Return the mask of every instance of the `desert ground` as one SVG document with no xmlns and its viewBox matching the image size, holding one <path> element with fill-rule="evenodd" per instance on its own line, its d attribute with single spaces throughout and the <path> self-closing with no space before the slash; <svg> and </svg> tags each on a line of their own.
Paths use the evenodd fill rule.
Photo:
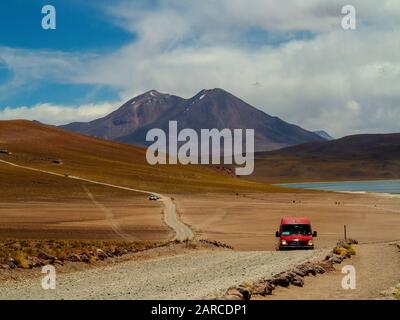
<svg viewBox="0 0 400 320">
<path fill-rule="evenodd" d="M 358 254 L 342 265 L 337 266 L 335 271 L 314 277 L 309 277 L 305 279 L 305 284 L 303 288 L 295 287 L 285 288 L 279 287 L 274 291 L 272 295 L 264 298 L 270 300 L 327 300 L 334 299 L 347 300 L 345 299 L 360 300 L 384 299 L 391 295 L 386 293 L 396 286 L 400 287 L 400 253 L 397 247 L 391 243 L 376 243 L 372 244 L 357 245 L 356 249 Z M 353 290 L 343 290 L 341 283 L 344 275 L 341 271 L 342 267 L 349 264 L 355 267 L 356 274 L 356 288 Z"/>
<path fill-rule="evenodd" d="M 221 296 L 231 285 L 254 279 L 255 280 L 278 273 L 311 259 L 319 259 L 326 253 L 322 250 L 302 251 L 294 255 L 289 252 L 250 251 L 246 252 L 202 248 L 188 250 L 171 243 L 169 248 L 150 250 L 146 253 L 152 256 L 142 259 L 136 255 L 125 261 L 93 267 L 66 273 L 58 273 L 56 290 L 43 290 L 40 283 L 40 270 L 34 270 L 36 277 L 30 277 L 20 281 L 11 280 L 1 281 L 0 292 L 0 299 L 127 299 L 210 299 Z"/>
<path fill-rule="evenodd" d="M 333 247 L 339 238 L 343 238 L 345 224 L 347 228 L 347 236 L 356 239 L 362 243 L 391 241 L 400 239 L 400 197 L 393 196 L 362 194 L 349 194 L 329 192 L 319 192 L 297 193 L 266 193 L 233 195 L 221 194 L 195 195 L 175 195 L 178 210 L 183 221 L 192 227 L 199 238 L 213 239 L 224 242 L 239 250 L 274 250 L 276 241 L 275 234 L 282 216 L 306 216 L 311 218 L 313 229 L 319 232 L 315 242 L 316 248 Z"/>
<path fill-rule="evenodd" d="M 279 273 L 306 261 L 323 258 L 342 236 L 343 224 L 347 224 L 348 236 L 358 239 L 369 250 L 362 250 L 358 266 L 366 279 L 370 272 L 371 245 L 396 240 L 400 232 L 399 197 L 392 196 L 320 192 L 258 193 L 236 194 L 229 193 L 199 194 L 173 194 L 164 198 L 173 200 L 177 210 L 178 218 L 194 231 L 195 239 L 217 240 L 232 246 L 237 250 L 212 250 L 194 246 L 159 257 L 159 253 L 142 261 L 135 255 L 123 262 L 113 262 L 84 269 L 76 270 L 67 264 L 67 272 L 62 272 L 58 279 L 57 291 L 47 292 L 41 289 L 38 272 L 9 277 L 10 269 L 1 275 L 0 299 L 152 299 L 189 298 L 206 299 L 221 296 L 228 287 L 244 281 L 253 280 Z M 14 172 L 32 176 L 33 181 L 45 181 L 50 184 L 61 183 L 69 190 L 61 199 L 57 193 L 51 197 L 35 192 L 34 196 L 11 202 L 2 201 L 0 209 L 1 234 L 5 238 L 113 239 L 128 237 L 137 240 L 169 240 L 178 229 L 169 229 L 164 218 L 166 213 L 158 202 L 148 201 L 147 195 L 130 191 L 78 180 L 73 177 L 61 177 L 14 167 Z M 309 216 L 312 220 L 314 229 L 320 231 L 315 251 L 276 252 L 274 233 L 283 215 Z M 377 288 L 396 284 L 397 272 L 382 273 L 384 279 L 371 289 L 369 285 L 356 298 L 378 297 Z M 339 276 L 332 275 L 323 278 L 321 284 L 311 283 L 310 288 L 329 286 L 330 298 L 336 299 L 335 286 Z M 373 271 L 378 272 L 380 268 L 379 262 L 386 261 L 391 264 L 390 271 L 397 261 L 389 255 L 383 260 L 375 259 Z M 278 289 L 273 297 L 291 298 L 292 293 Z M 340 291 L 338 298 L 344 297 Z M 100 274 L 102 281 L 98 281 Z"/>
<path fill-rule="evenodd" d="M 164 242 L 171 246 L 149 250 L 147 259 L 141 261 L 139 252 L 129 253 L 124 261 L 112 258 L 93 264 L 68 260 L 62 265 L 57 265 L 60 275 L 59 291 L 49 298 L 101 298 L 200 298 L 211 297 L 240 282 L 283 271 L 290 266 L 325 255 L 343 235 L 343 225 L 347 226 L 348 237 L 357 239 L 364 248 L 400 239 L 400 198 L 396 196 L 307 191 L 286 189 L 230 176 L 202 166 L 165 166 L 153 167 L 147 164 L 142 149 L 65 132 L 61 130 L 25 121 L 0 122 L 0 147 L 11 151 L 0 154 L 0 244 L 8 239 L 43 240 L 55 239 L 66 240 L 123 240 Z M 319 235 L 315 242 L 316 251 L 275 252 L 275 235 L 281 216 L 308 216 Z M 9 265 L 0 269 L 0 298 L 48 298 L 40 286 L 40 268 L 26 269 L 22 266 L 13 270 Z M 205 246 L 198 240 L 210 240 L 231 246 L 234 250 Z M 385 285 L 399 280 L 395 273 L 383 273 Z M 176 243 L 168 241 L 191 239 L 183 250 L 174 250 Z M 155 192 L 160 196 L 160 201 L 149 201 L 148 194 Z M 371 257 L 368 250 L 362 249 L 358 257 Z M 389 251 L 382 250 L 387 253 L 386 262 L 395 263 Z M 370 260 L 359 260 L 359 268 L 363 268 Z M 18 245 L 12 248 L 17 254 L 22 248 Z"/>
<path fill-rule="evenodd" d="M 147 195 L 54 176 L 12 167 L 0 162 L 1 176 L 5 180 L 10 178 L 12 172 L 12 182 L 3 188 L 0 197 L 0 238 L 39 239 L 58 239 L 113 240 L 121 239 L 121 235 L 128 234 L 134 240 L 168 240 L 173 234 L 170 229 L 162 222 L 162 207 L 160 203 L 148 200 Z"/>
<path fill-rule="evenodd" d="M 400 233 L 400 197 L 383 195 L 334 193 L 330 192 L 294 192 L 290 193 L 260 193 L 242 194 L 224 193 L 202 194 L 194 193 L 169 195 L 174 199 L 179 217 L 194 230 L 197 239 L 207 239 L 220 241 L 232 246 L 237 250 L 274 250 L 276 240 L 274 236 L 282 216 L 306 216 L 311 219 L 314 229 L 318 231 L 316 246 L 321 248 L 332 247 L 338 239 L 343 237 L 343 226 L 347 225 L 347 235 L 364 243 L 398 240 Z M 29 182 L 25 182 L 27 193 L 19 188 L 13 191 L 12 185 L 5 189 L 1 196 L 0 209 L 0 238 L 57 239 L 120 239 L 127 235 L 136 240 L 152 240 L 156 241 L 172 239 L 173 231 L 163 222 L 163 208 L 159 202 L 148 200 L 147 195 L 126 190 L 122 190 L 61 177 L 55 177 L 39 172 L 34 172 L 19 168 L 12 168 L 13 183 L 23 183 L 24 179 L 29 178 Z M 3 176 L 11 168 L 6 164 L 0 163 Z M 28 191 L 35 187 L 35 192 Z M 18 200 L 10 201 L 13 197 Z M 16 196 L 17 191 L 22 193 Z"/>
</svg>

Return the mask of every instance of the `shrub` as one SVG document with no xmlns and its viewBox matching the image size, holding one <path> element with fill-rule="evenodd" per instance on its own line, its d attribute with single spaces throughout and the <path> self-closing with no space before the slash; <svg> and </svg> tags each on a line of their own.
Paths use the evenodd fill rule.
<svg viewBox="0 0 400 320">
<path fill-rule="evenodd" d="M 347 252 L 351 255 L 356 255 L 356 253 L 355 249 L 351 246 L 347 249 Z"/>
<path fill-rule="evenodd" d="M 0 264 L 6 264 L 9 258 L 14 258 L 17 267 L 27 269 L 33 267 L 27 258 L 29 256 L 38 258 L 41 255 L 46 258 L 39 258 L 49 260 L 54 257 L 61 261 L 65 261 L 72 254 L 85 255 L 93 261 L 97 261 L 96 253 L 97 249 L 103 250 L 108 257 L 114 254 L 122 255 L 131 252 L 131 253 L 157 247 L 168 244 L 170 242 L 149 242 L 145 241 L 133 242 L 118 240 L 92 241 L 68 240 L 27 240 L 7 239 L 5 240 L 0 240 Z M 192 244 L 188 242 L 187 246 L 191 248 Z"/>
<path fill-rule="evenodd" d="M 347 255 L 347 249 L 340 247 L 336 247 L 333 249 L 333 253 L 339 255 L 343 256 Z"/>
<path fill-rule="evenodd" d="M 30 267 L 24 253 L 20 251 L 19 250 L 16 254 L 14 259 L 17 266 L 24 269 L 29 269 Z"/>
<path fill-rule="evenodd" d="M 393 294 L 396 299 L 400 300 L 400 288 L 396 288 Z"/>
</svg>

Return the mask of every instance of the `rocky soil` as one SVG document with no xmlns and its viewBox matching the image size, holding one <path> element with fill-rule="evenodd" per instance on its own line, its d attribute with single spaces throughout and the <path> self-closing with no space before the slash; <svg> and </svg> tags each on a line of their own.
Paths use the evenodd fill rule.
<svg viewBox="0 0 400 320">
<path fill-rule="evenodd" d="M 211 299 L 217 296 L 221 296 L 232 284 L 258 280 L 264 277 L 271 277 L 305 262 L 315 260 L 320 260 L 327 254 L 327 250 L 285 252 L 237 252 L 227 249 L 214 251 L 204 251 L 194 250 L 186 254 L 159 258 L 143 261 L 129 261 L 97 268 L 64 274 L 60 273 L 57 277 L 57 286 L 55 290 L 43 290 L 41 286 L 41 276 L 39 271 L 37 278 L 21 280 L 10 280 L 2 283 L 0 287 L 0 299 Z"/>
<path fill-rule="evenodd" d="M 271 277 L 265 277 L 254 282 L 250 281 L 244 282 L 237 286 L 230 287 L 221 298 L 225 300 L 250 300 L 254 296 L 267 296 L 272 294 L 273 290 L 277 287 L 282 287 L 286 288 L 290 286 L 303 287 L 304 285 L 304 278 L 308 276 L 314 276 L 335 270 L 334 265 L 336 264 L 340 264 L 346 259 L 350 258 L 356 253 L 352 245 L 359 243 L 355 240 L 350 239 L 346 241 L 342 240 L 338 242 L 336 247 L 321 261 L 308 261 Z"/>
</svg>

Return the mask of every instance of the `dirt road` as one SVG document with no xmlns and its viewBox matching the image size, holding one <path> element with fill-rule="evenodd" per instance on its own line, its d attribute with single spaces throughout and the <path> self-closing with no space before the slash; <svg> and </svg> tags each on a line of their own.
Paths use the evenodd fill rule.
<svg viewBox="0 0 400 320">
<path fill-rule="evenodd" d="M 171 198 L 160 194 L 149 191 L 131 188 L 107 183 L 96 181 L 75 176 L 68 176 L 53 172 L 30 167 L 19 165 L 8 161 L 0 160 L 0 162 L 16 167 L 24 169 L 43 173 L 76 180 L 109 187 L 141 193 L 158 195 L 159 199 L 163 204 L 164 208 L 164 221 L 175 233 L 174 240 L 183 241 L 187 239 L 192 239 L 194 236 L 193 231 L 189 227 L 179 220 L 176 212 L 176 208 Z M 118 225 L 113 221 L 109 211 L 96 201 L 89 191 L 88 196 L 94 202 L 97 207 L 106 213 L 106 216 L 110 218 L 110 223 L 115 231 L 123 238 L 127 240 L 131 240 L 130 236 L 121 232 Z"/>
<path fill-rule="evenodd" d="M 400 283 L 400 253 L 397 247 L 388 243 L 370 243 L 356 246 L 357 255 L 337 266 L 336 271 L 314 277 L 309 277 L 305 278 L 305 284 L 303 288 L 293 287 L 285 288 L 279 287 L 274 291 L 272 296 L 267 297 L 264 299 L 283 300 L 295 300 L 299 299 L 306 300 L 349 300 L 368 300 L 381 298 L 381 292 L 386 290 Z M 344 275 L 340 272 L 345 265 L 351 265 L 355 267 L 356 287 L 354 290 L 344 290 L 341 285 Z"/>
<path fill-rule="evenodd" d="M 212 298 L 221 294 L 230 286 L 249 280 L 256 280 L 288 269 L 306 260 L 315 258 L 320 259 L 326 252 L 320 250 L 292 252 L 238 252 L 225 250 L 227 251 L 194 251 L 187 254 L 183 254 L 143 261 L 129 261 L 114 265 L 65 274 L 57 275 L 57 286 L 55 290 L 42 290 L 40 277 L 22 282 L 10 281 L 0 284 L 0 299 L 197 299 Z"/>
</svg>

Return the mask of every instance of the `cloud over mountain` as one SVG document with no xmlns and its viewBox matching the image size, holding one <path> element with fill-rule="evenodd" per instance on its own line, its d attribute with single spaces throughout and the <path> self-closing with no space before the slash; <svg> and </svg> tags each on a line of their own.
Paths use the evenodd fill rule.
<svg viewBox="0 0 400 320">
<path fill-rule="evenodd" d="M 354 0 L 352 4 L 357 9 L 357 30 L 347 32 L 341 28 L 341 7 L 348 3 L 344 1 L 327 2 L 290 0 L 290 4 L 267 0 L 245 1 L 236 0 L 183 2 L 174 0 L 151 3 L 144 1 L 120 1 L 113 5 L 103 2 L 101 7 L 108 15 L 108 22 L 126 30 L 136 37 L 131 42 L 115 50 L 102 54 L 83 52 L 70 53 L 41 50 L 26 51 L 18 49 L 0 48 L 0 58 L 15 75 L 14 80 L 15 88 L 41 78 L 80 85 L 97 85 L 115 88 L 122 101 L 154 87 L 164 92 L 173 92 L 184 97 L 192 97 L 200 87 L 222 87 L 238 95 L 256 107 L 313 130 L 323 128 L 336 137 L 354 133 L 398 131 L 398 121 L 400 114 L 400 62 L 398 58 L 400 30 L 400 5 L 395 1 Z M 83 120 L 77 112 L 74 120 Z"/>
</svg>

